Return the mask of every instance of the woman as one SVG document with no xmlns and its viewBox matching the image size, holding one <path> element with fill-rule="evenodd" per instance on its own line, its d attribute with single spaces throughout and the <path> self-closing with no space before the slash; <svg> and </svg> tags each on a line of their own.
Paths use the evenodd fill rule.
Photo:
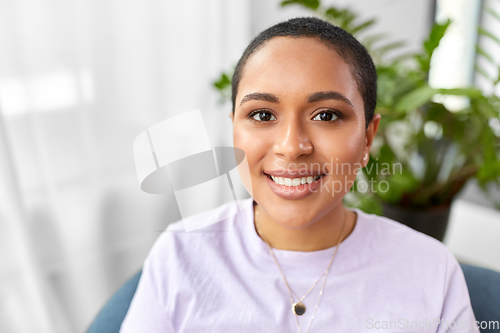
<svg viewBox="0 0 500 333">
<path fill-rule="evenodd" d="M 349 34 L 337 27 L 316 18 L 296 18 L 276 25 L 262 32 L 247 47 L 235 70 L 232 93 L 234 146 L 245 151 L 251 177 L 242 177 L 253 198 L 240 202 L 243 209 L 236 215 L 217 223 L 217 228 L 231 231 L 185 233 L 181 221 L 171 224 L 155 243 L 144 264 L 141 280 L 120 332 L 358 332 L 375 330 L 417 332 L 478 332 L 463 274 L 455 258 L 442 243 L 387 218 L 367 214 L 358 209 L 346 209 L 341 201 L 351 187 L 359 169 L 367 164 L 369 153 L 381 116 L 374 113 L 376 101 L 376 73 L 372 60 L 364 47 Z M 208 214 L 223 214 L 230 205 L 223 205 Z M 189 219 L 203 219 L 204 213 Z"/>
</svg>

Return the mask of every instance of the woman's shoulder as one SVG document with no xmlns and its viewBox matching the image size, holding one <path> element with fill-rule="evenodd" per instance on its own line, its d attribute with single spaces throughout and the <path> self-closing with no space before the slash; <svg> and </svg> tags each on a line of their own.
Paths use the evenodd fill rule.
<svg viewBox="0 0 500 333">
<path fill-rule="evenodd" d="M 215 230 L 225 227 L 232 222 L 243 209 L 249 207 L 249 199 L 244 200 L 232 201 L 221 204 L 219 206 L 188 216 L 170 224 L 165 230 L 178 231 L 191 232 Z"/>
<path fill-rule="evenodd" d="M 353 260 L 353 265 L 361 270 L 365 270 L 373 277 L 377 277 L 385 281 L 389 281 L 391 285 L 395 286 L 399 283 L 403 283 L 402 289 L 409 285 L 413 288 L 426 288 L 426 293 L 431 291 L 438 293 L 443 297 L 442 291 L 447 290 L 450 279 L 463 279 L 460 266 L 454 255 L 444 243 L 434 238 L 387 217 L 360 212 L 361 221 L 365 226 L 365 236 L 362 244 L 358 247 L 357 260 Z"/>
<path fill-rule="evenodd" d="M 448 247 L 440 241 L 432 237 L 411 228 L 404 224 L 384 216 L 366 213 L 358 209 L 356 211 L 361 217 L 361 223 L 364 223 L 367 230 L 366 242 L 369 247 L 380 250 L 385 253 L 391 253 L 393 257 L 404 256 L 413 258 L 419 261 L 433 262 L 438 264 L 448 260 L 451 253 Z"/>
<path fill-rule="evenodd" d="M 222 204 L 217 207 L 181 219 L 175 222 L 170 223 L 157 239 L 151 248 L 150 255 L 167 255 L 181 251 L 183 252 L 200 250 L 204 252 L 212 250 L 226 240 L 234 236 L 234 231 L 237 231 L 238 222 L 244 218 L 248 208 L 251 207 L 249 200 L 252 199 L 247 199 Z"/>
</svg>

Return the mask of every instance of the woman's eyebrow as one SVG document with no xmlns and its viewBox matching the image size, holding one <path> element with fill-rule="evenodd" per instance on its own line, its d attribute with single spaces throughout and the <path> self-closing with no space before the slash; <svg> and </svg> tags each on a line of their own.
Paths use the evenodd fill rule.
<svg viewBox="0 0 500 333">
<path fill-rule="evenodd" d="M 354 106 L 353 105 L 349 99 L 347 98 L 342 94 L 338 92 L 332 91 L 328 91 L 326 92 L 319 92 L 311 94 L 308 98 L 308 103 L 313 103 L 318 101 L 329 100 L 338 100 L 343 101 L 347 103 L 352 106 Z"/>
<path fill-rule="evenodd" d="M 313 103 L 318 101 L 329 100 L 339 100 L 344 102 L 352 106 L 354 106 L 349 99 L 342 94 L 338 92 L 332 91 L 325 92 L 317 92 L 309 95 L 308 99 L 308 103 Z M 260 100 L 269 102 L 274 103 L 280 103 L 279 98 L 273 94 L 265 93 L 252 93 L 244 96 L 244 97 L 240 103 L 240 107 L 244 103 L 251 100 Z"/>
<path fill-rule="evenodd" d="M 240 103 L 240 107 L 244 102 L 246 102 L 250 100 L 258 100 L 267 101 L 273 103 L 278 103 L 280 102 L 277 96 L 267 93 L 252 93 L 244 96 L 244 97 Z"/>
</svg>

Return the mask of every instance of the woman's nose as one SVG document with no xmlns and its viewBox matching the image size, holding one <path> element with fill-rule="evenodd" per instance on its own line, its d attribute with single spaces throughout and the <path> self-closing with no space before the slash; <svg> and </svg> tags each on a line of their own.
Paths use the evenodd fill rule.
<svg viewBox="0 0 500 333">
<path fill-rule="evenodd" d="M 313 150 L 313 146 L 308 132 L 304 125 L 297 119 L 289 119 L 288 121 L 284 121 L 279 128 L 273 150 L 275 154 L 279 155 L 289 160 L 295 160 L 301 156 L 311 154 Z"/>
</svg>

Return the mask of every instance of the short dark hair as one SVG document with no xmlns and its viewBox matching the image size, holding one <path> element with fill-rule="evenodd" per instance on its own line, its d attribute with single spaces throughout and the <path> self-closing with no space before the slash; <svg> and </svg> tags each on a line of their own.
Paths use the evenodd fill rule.
<svg viewBox="0 0 500 333">
<path fill-rule="evenodd" d="M 317 38 L 338 53 L 341 58 L 348 64 L 354 77 L 364 103 L 365 119 L 365 125 L 368 126 L 372 119 L 376 105 L 377 95 L 377 76 L 375 66 L 371 57 L 365 47 L 349 33 L 339 27 L 318 18 L 312 17 L 301 17 L 291 19 L 277 24 L 263 31 L 252 40 L 243 53 L 235 69 L 232 80 L 232 112 L 235 113 L 235 101 L 239 83 L 241 79 L 244 66 L 251 55 L 265 44 L 265 42 L 275 37 L 281 36 Z"/>
</svg>

